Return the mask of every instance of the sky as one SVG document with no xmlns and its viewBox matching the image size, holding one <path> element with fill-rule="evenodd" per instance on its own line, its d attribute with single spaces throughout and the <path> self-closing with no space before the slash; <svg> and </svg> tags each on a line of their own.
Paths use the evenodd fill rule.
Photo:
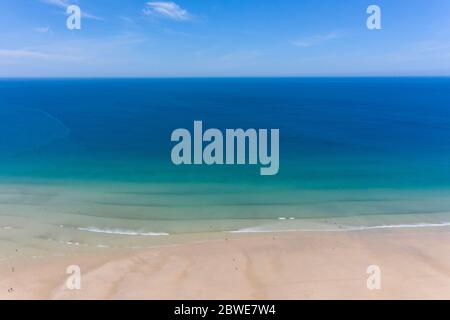
<svg viewBox="0 0 450 320">
<path fill-rule="evenodd" d="M 276 0 L 176 0 L 172 1 L 114 0 L 0 0 L 0 77 L 150 77 L 283 76 L 450 76 L 450 1 L 446 0 Z M 72 4 L 78 5 L 82 13 L 80 30 L 69 30 L 66 26 L 66 7 Z M 374 4 L 381 8 L 382 30 L 369 30 L 366 25 L 368 6 Z"/>
</svg>

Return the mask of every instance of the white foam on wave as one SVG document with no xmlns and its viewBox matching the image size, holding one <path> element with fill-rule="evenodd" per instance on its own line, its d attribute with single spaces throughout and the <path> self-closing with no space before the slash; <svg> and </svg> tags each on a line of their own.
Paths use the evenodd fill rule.
<svg viewBox="0 0 450 320">
<path fill-rule="evenodd" d="M 231 231 L 228 233 L 267 233 L 290 232 L 294 232 L 298 231 L 309 232 L 319 231 L 322 232 L 326 231 L 331 232 L 359 231 L 367 230 L 382 229 L 393 229 L 424 228 L 441 227 L 445 227 L 450 226 L 450 222 L 443 222 L 439 223 L 425 223 L 407 224 L 387 225 L 365 226 L 359 226 L 339 225 L 339 229 L 322 229 L 318 228 L 312 229 L 304 229 L 300 228 L 296 229 L 285 229 L 277 227 L 271 226 L 259 226 L 239 229 L 237 230 Z"/>
<path fill-rule="evenodd" d="M 309 230 L 293 229 L 278 229 L 274 227 L 270 226 L 258 226 L 254 227 L 244 228 L 232 231 L 229 231 L 229 233 L 262 233 L 281 232 L 288 232 L 303 231 L 307 231 Z"/>
<path fill-rule="evenodd" d="M 403 228 L 422 228 L 439 227 L 443 227 L 450 226 L 450 222 L 442 222 L 440 223 L 425 223 L 407 224 L 389 225 L 367 226 L 343 226 L 348 229 L 346 230 L 353 231 L 361 230 L 382 229 Z"/>
<path fill-rule="evenodd" d="M 165 236 L 169 235 L 169 233 L 161 232 L 146 232 L 134 230 L 124 229 L 103 229 L 95 227 L 79 227 L 78 230 L 83 231 L 96 233 L 111 234 L 123 235 L 138 236 Z"/>
</svg>

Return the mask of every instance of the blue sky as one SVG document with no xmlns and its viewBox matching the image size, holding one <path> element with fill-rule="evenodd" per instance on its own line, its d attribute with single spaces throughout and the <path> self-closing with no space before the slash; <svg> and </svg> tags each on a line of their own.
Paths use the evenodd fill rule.
<svg viewBox="0 0 450 320">
<path fill-rule="evenodd" d="M 285 1 L 263 0 L 177 0 L 173 1 L 111 0 L 0 0 L 0 77 L 29 77 L 201 76 L 285 76 L 450 75 L 450 0 L 293 0 Z M 68 4 L 79 5 L 83 13 L 81 30 L 67 30 L 65 9 Z M 366 26 L 366 9 L 372 3 L 382 8 L 382 30 L 368 30 Z"/>
</svg>

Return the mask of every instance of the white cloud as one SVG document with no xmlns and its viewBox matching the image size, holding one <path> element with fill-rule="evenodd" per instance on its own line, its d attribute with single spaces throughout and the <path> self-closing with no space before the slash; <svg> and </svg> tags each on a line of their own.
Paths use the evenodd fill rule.
<svg viewBox="0 0 450 320">
<path fill-rule="evenodd" d="M 47 4 L 52 5 L 65 9 L 70 5 L 73 4 L 68 0 L 38 0 L 41 2 Z M 81 8 L 81 15 L 83 18 L 97 20 L 104 20 L 103 18 L 89 13 L 85 11 Z"/>
<path fill-rule="evenodd" d="M 234 62 L 245 61 L 251 61 L 258 57 L 262 55 L 260 51 L 254 50 L 241 50 L 239 51 L 238 51 L 226 54 L 220 57 L 219 60 L 224 61 Z"/>
<path fill-rule="evenodd" d="M 50 29 L 51 28 L 47 26 L 45 27 L 38 27 L 34 28 L 34 32 L 35 31 L 39 33 L 47 33 Z"/>
<path fill-rule="evenodd" d="M 432 40 L 420 43 L 419 46 L 419 51 L 426 52 L 445 52 L 449 53 L 450 51 L 450 41 L 443 39 L 445 40 Z"/>
<path fill-rule="evenodd" d="M 77 60 L 77 58 L 66 55 L 57 54 L 53 53 L 48 53 L 40 51 L 24 49 L 0 49 L 0 57 L 9 58 L 19 59 L 26 58 L 46 60 L 65 60 L 63 61 L 69 60 L 69 61 L 73 60 Z"/>
<path fill-rule="evenodd" d="M 130 33 L 125 33 L 103 38 L 96 37 L 85 39 L 67 39 L 32 47 L 12 48 L 0 48 L 0 63 L 3 61 L 32 61 L 39 60 L 79 62 L 85 62 L 100 61 L 104 61 L 106 56 L 111 52 L 120 50 L 124 50 L 129 53 L 133 46 L 145 45 L 148 41 L 147 37 L 138 34 Z"/>
<path fill-rule="evenodd" d="M 316 35 L 299 39 L 292 41 L 292 42 L 295 46 L 305 48 L 317 45 L 319 45 L 328 41 L 337 39 L 342 38 L 345 34 L 341 31 L 333 31 L 326 34 L 324 34 Z"/>
<path fill-rule="evenodd" d="M 70 5 L 67 0 L 39 0 L 43 3 L 57 6 L 63 8 L 65 8 L 69 6 Z"/>
<path fill-rule="evenodd" d="M 145 7 L 143 11 L 145 15 L 156 15 L 178 21 L 185 21 L 193 19 L 191 15 L 187 10 L 181 8 L 180 6 L 173 2 L 147 2 Z"/>
<path fill-rule="evenodd" d="M 85 18 L 95 20 L 104 20 L 104 18 L 88 13 L 84 11 L 82 11 L 81 14 L 82 17 Z"/>
</svg>

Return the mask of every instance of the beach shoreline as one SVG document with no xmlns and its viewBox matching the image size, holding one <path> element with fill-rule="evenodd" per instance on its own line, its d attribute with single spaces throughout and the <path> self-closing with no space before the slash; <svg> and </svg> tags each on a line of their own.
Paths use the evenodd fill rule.
<svg viewBox="0 0 450 320">
<path fill-rule="evenodd" d="M 297 232 L 244 234 L 219 233 L 216 237 L 198 238 L 193 237 L 180 243 L 136 250 L 103 250 L 99 248 L 90 252 L 74 251 L 69 255 L 51 256 L 36 258 L 25 256 L 0 261 L 0 299 L 450 299 L 450 258 L 448 251 L 450 244 L 450 227 L 437 228 L 389 229 L 337 232 Z M 70 265 L 79 266 L 81 271 L 81 290 L 69 290 L 65 284 L 70 275 L 65 272 Z M 369 290 L 367 286 L 368 266 L 380 267 L 381 286 L 379 290 Z"/>
</svg>

